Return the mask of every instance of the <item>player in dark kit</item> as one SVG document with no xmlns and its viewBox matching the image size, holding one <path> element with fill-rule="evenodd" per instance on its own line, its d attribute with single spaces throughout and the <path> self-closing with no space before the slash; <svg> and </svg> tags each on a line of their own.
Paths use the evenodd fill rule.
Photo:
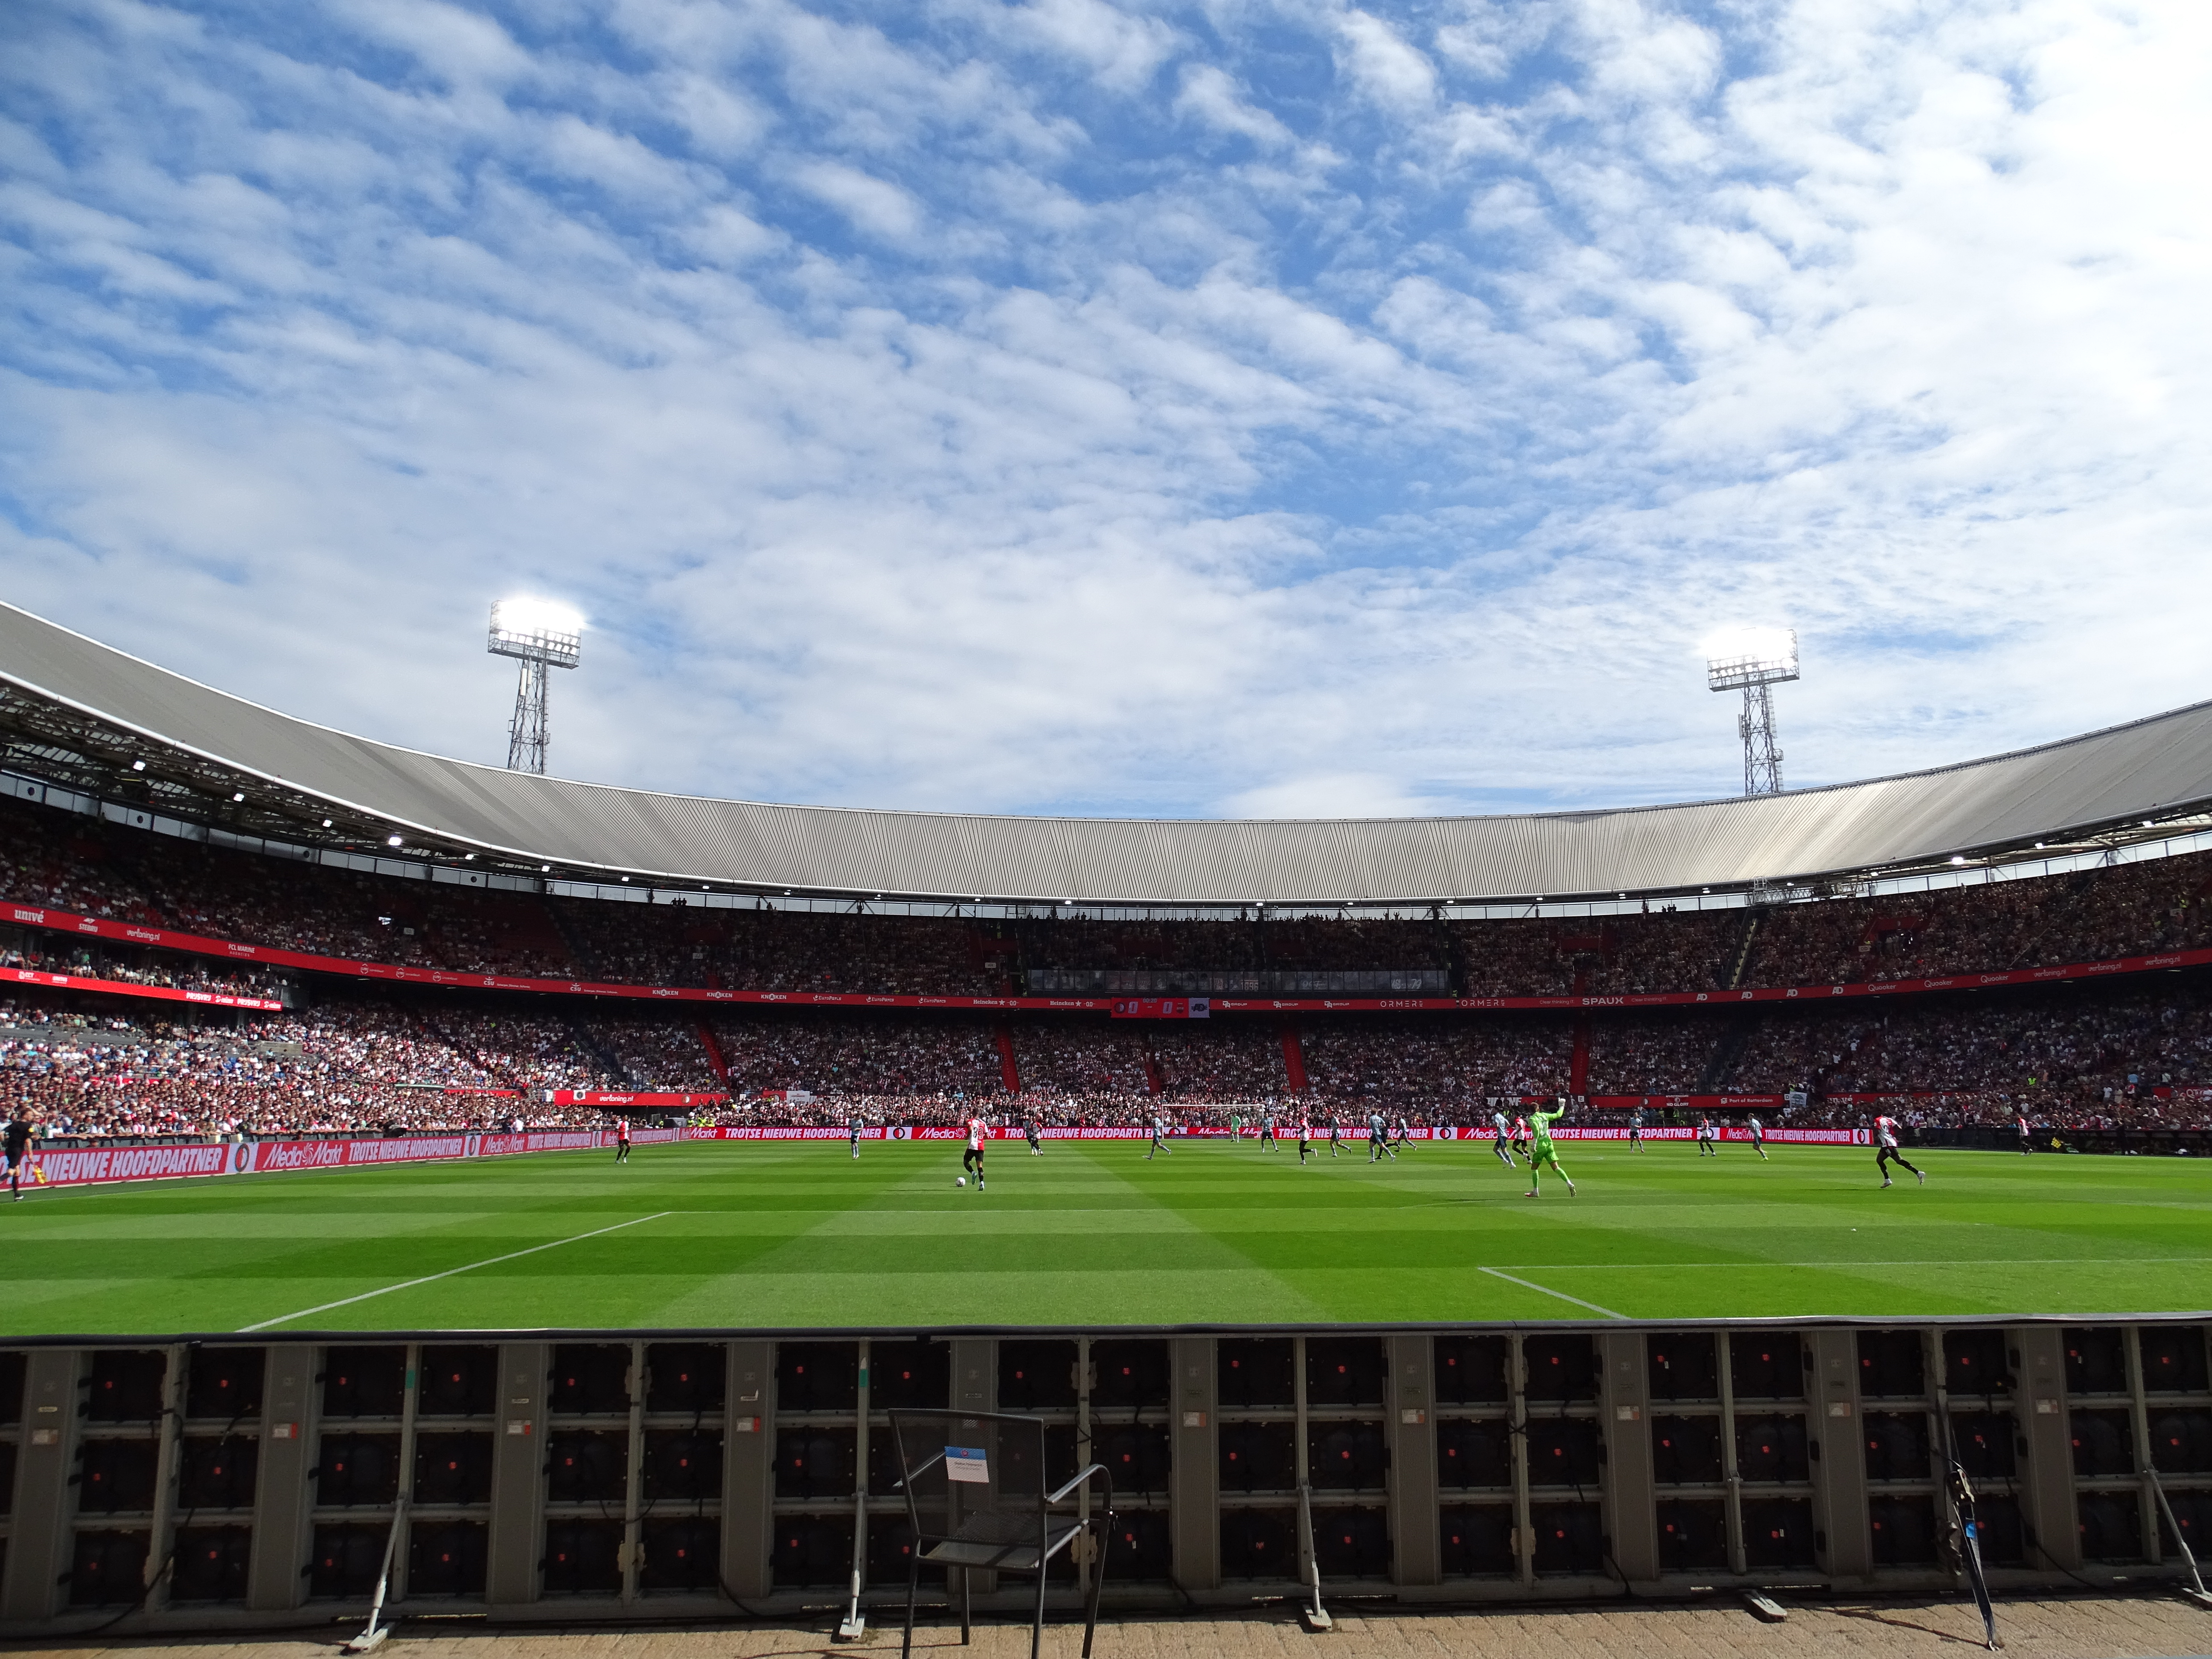
<svg viewBox="0 0 2212 1659">
<path fill-rule="evenodd" d="M 27 1153 L 33 1125 L 26 1113 L 8 1121 L 4 1133 L 4 1152 L 7 1176 L 15 1201 L 20 1201 L 21 1177 L 27 1160 Z"/>
<path fill-rule="evenodd" d="M 1886 1165 L 1893 1162 L 1915 1174 L 1917 1181 L 1924 1187 L 1926 1175 L 1901 1156 L 1898 1138 L 1899 1126 L 1894 1118 L 1885 1115 L 1876 1117 L 1875 1127 L 1878 1145 L 1877 1168 L 1882 1176 L 1881 1186 L 1886 1188 L 1893 1184 Z"/>
</svg>

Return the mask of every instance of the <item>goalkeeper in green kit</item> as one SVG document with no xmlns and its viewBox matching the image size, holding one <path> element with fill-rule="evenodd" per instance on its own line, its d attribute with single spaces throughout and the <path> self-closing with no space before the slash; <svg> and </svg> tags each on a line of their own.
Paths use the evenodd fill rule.
<svg viewBox="0 0 2212 1659">
<path fill-rule="evenodd" d="M 1540 1197 L 1540 1171 L 1543 1165 L 1549 1164 L 1573 1196 L 1576 1193 L 1575 1185 L 1559 1164 L 1549 1133 L 1551 1125 L 1566 1115 L 1569 1103 L 1565 1097 L 1559 1097 L 1555 1110 L 1531 1112 L 1528 1118 L 1531 1137 L 1528 1161 L 1532 1185 L 1526 1196 L 1533 1198 Z"/>
</svg>

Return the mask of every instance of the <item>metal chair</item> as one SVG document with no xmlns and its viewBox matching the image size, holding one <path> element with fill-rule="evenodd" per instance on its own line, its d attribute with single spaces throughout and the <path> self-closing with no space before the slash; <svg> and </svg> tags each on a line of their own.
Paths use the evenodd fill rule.
<svg viewBox="0 0 2212 1659">
<path fill-rule="evenodd" d="M 911 1534 L 903 1659 L 910 1659 L 919 1574 L 925 1563 L 957 1573 L 963 1644 L 971 1640 L 970 1575 L 976 1571 L 1035 1575 L 1036 1583 L 1030 1659 L 1041 1655 L 1048 1574 L 1054 1558 L 1085 1536 L 1093 1543 L 1082 1654 L 1090 1659 L 1113 1518 L 1111 1479 L 1104 1465 L 1092 1462 L 1056 1489 L 1047 1489 L 1046 1422 L 1032 1416 L 975 1412 L 900 1410 L 889 1413 Z M 1094 1480 L 1105 1489 L 1103 1515 L 1088 1517 L 1062 1506 Z"/>
</svg>

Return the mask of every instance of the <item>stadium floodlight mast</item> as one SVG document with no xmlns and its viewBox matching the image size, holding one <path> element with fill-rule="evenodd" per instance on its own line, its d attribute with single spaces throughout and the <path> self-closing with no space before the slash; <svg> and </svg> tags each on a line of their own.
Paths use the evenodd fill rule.
<svg viewBox="0 0 2212 1659">
<path fill-rule="evenodd" d="M 1794 629 L 1735 629 L 1706 641 L 1708 690 L 1717 692 L 1741 690 L 1744 698 L 1738 726 L 1744 747 L 1744 793 L 1747 797 L 1782 793 L 1784 789 L 1771 687 L 1800 678 L 1799 650 Z"/>
<path fill-rule="evenodd" d="M 542 775 L 545 772 L 548 745 L 548 667 L 574 669 L 579 664 L 583 617 L 573 609 L 556 602 L 530 598 L 513 598 L 495 603 L 490 611 L 488 653 L 519 660 L 520 668 L 507 768 Z"/>
</svg>

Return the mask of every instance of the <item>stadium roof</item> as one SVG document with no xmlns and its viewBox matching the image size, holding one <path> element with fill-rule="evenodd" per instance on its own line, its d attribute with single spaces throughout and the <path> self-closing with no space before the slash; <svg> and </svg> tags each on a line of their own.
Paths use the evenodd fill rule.
<svg viewBox="0 0 2212 1659">
<path fill-rule="evenodd" d="M 1626 809 L 1457 817 L 1265 821 L 1091 819 L 806 807 L 690 797 L 536 776 L 435 757 L 331 730 L 213 690 L 0 604 L 0 716 L 13 768 L 109 781 L 119 797 L 198 803 L 201 819 L 305 841 L 397 837 L 411 851 L 578 878 L 873 897 L 1158 905 L 1373 904 L 1696 892 L 1884 874 L 2170 823 L 2212 804 L 2212 702 L 2060 742 L 1934 770 L 1772 796 Z"/>
</svg>

